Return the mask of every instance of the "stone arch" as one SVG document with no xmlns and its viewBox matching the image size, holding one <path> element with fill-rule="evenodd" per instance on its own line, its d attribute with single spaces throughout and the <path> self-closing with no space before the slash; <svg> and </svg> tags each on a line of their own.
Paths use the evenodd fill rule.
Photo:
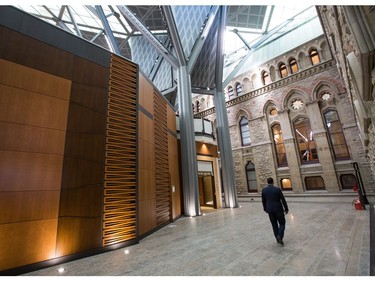
<svg viewBox="0 0 375 281">
<path fill-rule="evenodd" d="M 336 85 L 328 81 L 323 81 L 325 80 L 318 82 L 318 84 L 313 88 L 312 93 L 311 95 L 314 101 L 316 101 L 320 100 L 320 96 L 319 96 L 322 91 L 327 91 L 331 92 L 334 96 L 336 99 L 339 92 L 339 91 Z"/>
<path fill-rule="evenodd" d="M 247 77 L 245 77 L 242 81 L 243 89 L 243 93 L 246 93 L 252 90 L 253 88 L 253 84 L 251 80 Z"/>
<path fill-rule="evenodd" d="M 269 115 L 268 110 L 269 109 L 272 107 L 275 107 L 278 112 L 281 110 L 280 105 L 274 100 L 269 100 L 264 104 L 263 109 L 263 113 L 266 117 L 267 116 Z"/>
<path fill-rule="evenodd" d="M 236 114 L 236 120 L 239 121 L 242 116 L 243 118 L 243 116 L 247 118 L 249 121 L 250 116 L 249 112 L 247 112 L 244 108 L 243 110 L 242 108 L 238 110 Z"/>
<path fill-rule="evenodd" d="M 202 111 L 208 108 L 207 107 L 206 101 L 204 97 L 203 96 L 200 100 L 200 110 Z"/>
<path fill-rule="evenodd" d="M 260 72 L 261 76 L 260 74 L 261 85 L 264 86 L 265 86 L 271 83 L 271 78 L 269 73 L 268 70 L 264 69 L 263 68 Z"/>
<path fill-rule="evenodd" d="M 288 105 L 291 100 L 292 99 L 300 97 L 305 103 L 311 102 L 312 101 L 309 95 L 306 93 L 300 90 L 295 89 L 291 89 L 284 97 L 282 105 L 284 107 L 281 109 L 287 109 L 289 108 Z"/>
<path fill-rule="evenodd" d="M 257 80 L 258 78 L 256 73 L 253 73 L 250 78 L 250 82 L 251 81 L 253 85 L 253 89 L 258 87 L 259 84 L 260 86 L 260 84 Z"/>
<path fill-rule="evenodd" d="M 286 77 L 290 75 L 289 71 L 287 66 L 288 64 L 282 60 L 283 61 L 279 61 L 277 64 L 278 73 L 278 77 L 281 79 Z M 286 73 L 287 74 L 283 77 L 281 72 L 281 68 L 283 68 L 284 66 Z"/>
</svg>

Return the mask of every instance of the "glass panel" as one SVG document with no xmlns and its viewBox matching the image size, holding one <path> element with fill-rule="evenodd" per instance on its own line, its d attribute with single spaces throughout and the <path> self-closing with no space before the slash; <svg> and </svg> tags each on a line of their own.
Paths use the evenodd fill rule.
<svg viewBox="0 0 375 281">
<path fill-rule="evenodd" d="M 348 149 L 346 145 L 346 142 L 344 134 L 343 134 L 341 125 L 337 112 L 333 110 L 330 110 L 324 114 L 324 116 L 326 124 L 331 145 L 332 145 L 332 151 L 333 149 L 335 159 L 347 159 L 350 157 Z"/>
<path fill-rule="evenodd" d="M 353 190 L 354 187 L 356 183 L 356 179 L 354 175 L 350 174 L 340 175 L 340 180 L 342 188 L 343 189 L 348 189 Z"/>
<path fill-rule="evenodd" d="M 248 187 L 248 192 L 257 192 L 257 185 L 256 178 L 255 167 L 253 163 L 249 162 L 248 163 L 246 166 L 247 183 Z"/>
<path fill-rule="evenodd" d="M 294 126 L 298 149 L 300 153 L 300 157 L 302 164 L 306 164 L 310 162 L 310 161 L 317 162 L 318 160 L 317 150 L 310 125 L 309 119 L 301 117 L 294 122 Z"/>
<path fill-rule="evenodd" d="M 264 72 L 262 76 L 263 80 L 262 83 L 263 81 L 263 85 L 267 85 L 267 84 L 271 83 L 271 80 L 268 74 L 269 73 Z"/>
<path fill-rule="evenodd" d="M 274 145 L 275 147 L 276 154 L 278 166 L 283 166 L 287 165 L 287 161 L 285 147 L 283 141 L 283 139 L 280 125 L 278 124 L 277 124 L 272 127 Z"/>
<path fill-rule="evenodd" d="M 234 96 L 234 92 L 232 87 L 228 88 L 228 93 L 229 99 L 232 99 Z"/>
<path fill-rule="evenodd" d="M 320 60 L 318 52 L 315 50 L 314 50 L 310 52 L 310 58 L 313 65 L 320 63 Z"/>
<path fill-rule="evenodd" d="M 241 135 L 242 145 L 249 145 L 251 142 L 250 136 L 250 132 L 247 119 L 244 117 L 242 117 L 240 121 L 240 125 Z"/>
<path fill-rule="evenodd" d="M 298 72 L 298 66 L 296 60 L 291 60 L 290 63 L 291 72 L 294 73 Z"/>
<path fill-rule="evenodd" d="M 309 190 L 324 190 L 325 188 L 325 186 L 323 178 L 319 176 L 316 176 L 312 177 L 306 177 L 305 179 L 306 189 Z"/>
<path fill-rule="evenodd" d="M 240 83 L 239 83 L 237 84 L 236 85 L 236 91 L 238 96 L 242 94 L 242 87 Z"/>
<path fill-rule="evenodd" d="M 279 68 L 280 70 L 280 76 L 283 78 L 287 76 L 288 75 L 286 67 L 283 63 L 282 66 L 281 64 Z"/>
<path fill-rule="evenodd" d="M 282 190 L 292 190 L 291 181 L 289 178 L 283 178 L 282 180 L 281 178 L 281 182 L 280 180 Z"/>
</svg>

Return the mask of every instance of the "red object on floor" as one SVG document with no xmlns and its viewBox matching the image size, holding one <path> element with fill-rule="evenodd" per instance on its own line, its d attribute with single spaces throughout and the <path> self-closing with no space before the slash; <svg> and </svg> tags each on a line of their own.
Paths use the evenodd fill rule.
<svg viewBox="0 0 375 281">
<path fill-rule="evenodd" d="M 353 202 L 354 205 L 356 210 L 363 210 L 363 207 L 359 199 L 357 198 L 358 199 L 354 199 Z"/>
</svg>

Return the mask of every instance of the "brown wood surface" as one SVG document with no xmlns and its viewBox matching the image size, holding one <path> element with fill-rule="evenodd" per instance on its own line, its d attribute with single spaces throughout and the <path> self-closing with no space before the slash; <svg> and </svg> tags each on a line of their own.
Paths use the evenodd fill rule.
<svg viewBox="0 0 375 281">
<path fill-rule="evenodd" d="M 44 261 L 50 259 L 55 258 L 55 252 L 56 232 L 58 220 L 57 219 L 50 219 L 29 221 L 16 223 L 0 224 L 0 270 L 3 270 L 23 265 Z"/>
</svg>

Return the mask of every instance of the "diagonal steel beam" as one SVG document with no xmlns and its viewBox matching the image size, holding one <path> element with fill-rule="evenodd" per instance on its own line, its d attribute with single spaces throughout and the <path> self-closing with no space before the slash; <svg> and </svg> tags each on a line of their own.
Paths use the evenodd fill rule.
<svg viewBox="0 0 375 281">
<path fill-rule="evenodd" d="M 141 33 L 148 42 L 153 45 L 156 49 L 167 61 L 174 69 L 178 69 L 180 65 L 178 60 L 170 53 L 166 47 L 162 45 L 160 41 L 145 27 L 138 19 L 127 7 L 123 5 L 122 5 L 117 6 L 117 7 L 124 17 L 136 27 Z"/>
<path fill-rule="evenodd" d="M 108 6 L 114 15 L 117 19 L 121 26 L 123 27 L 127 34 L 129 37 L 129 35 L 131 32 L 131 30 L 130 32 L 124 23 L 121 19 L 119 14 L 114 9 L 110 4 L 109 6 Z"/>
<path fill-rule="evenodd" d="M 66 8 L 71 19 L 75 28 L 76 32 L 78 36 L 82 37 L 81 31 L 80 30 L 75 19 L 70 7 L 68 6 L 66 6 Z"/>
<path fill-rule="evenodd" d="M 96 5 L 95 8 L 100 19 L 104 28 L 106 36 L 107 36 L 111 45 L 112 49 L 116 54 L 121 55 L 121 52 L 119 48 L 115 38 L 108 22 L 107 17 L 106 17 L 102 8 L 100 5 Z"/>
<path fill-rule="evenodd" d="M 251 48 L 251 46 L 246 42 L 245 38 L 241 35 L 237 29 L 233 29 L 232 32 L 233 32 L 238 36 L 248 49 L 249 51 Z"/>
<path fill-rule="evenodd" d="M 276 33 L 286 25 L 295 19 L 291 18 L 282 23 L 270 31 L 269 33 L 265 34 L 253 45 L 251 50 L 248 50 L 247 54 L 243 57 L 241 61 L 239 62 L 228 76 L 223 82 L 223 88 L 225 88 L 227 84 L 231 81 L 236 74 L 245 63 L 247 60 L 253 53 L 257 48 L 258 47 L 270 37 Z"/>
<path fill-rule="evenodd" d="M 67 31 L 71 33 L 73 33 L 66 24 L 62 21 L 60 15 L 58 18 L 47 6 L 43 5 L 44 9 L 49 13 L 51 14 L 52 18 L 52 20 L 56 22 L 57 26 L 58 26 Z"/>
<path fill-rule="evenodd" d="M 161 8 L 165 17 L 166 22 L 168 27 L 170 36 L 172 41 L 172 43 L 176 51 L 178 61 L 180 66 L 185 66 L 186 64 L 186 60 L 184 52 L 175 22 L 174 18 L 173 13 L 170 6 L 162 6 Z"/>
<path fill-rule="evenodd" d="M 217 15 L 219 10 L 219 6 L 213 6 L 210 12 L 206 23 L 202 32 L 196 40 L 196 41 L 189 57 L 188 66 L 188 72 L 191 73 L 193 69 L 199 55 L 202 49 L 207 38 L 207 36 L 212 27 L 214 21 Z"/>
<path fill-rule="evenodd" d="M 267 23 L 265 30 L 266 34 L 268 31 L 268 30 L 273 14 L 275 6 L 273 5 L 272 4 L 271 9 Z"/>
</svg>

